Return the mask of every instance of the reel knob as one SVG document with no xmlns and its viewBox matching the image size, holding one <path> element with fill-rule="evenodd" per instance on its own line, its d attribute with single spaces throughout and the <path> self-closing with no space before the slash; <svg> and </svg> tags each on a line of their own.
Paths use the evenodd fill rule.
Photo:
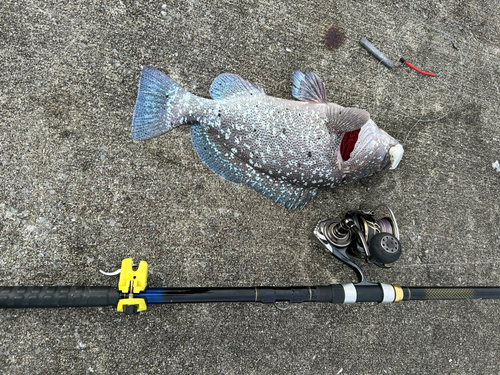
<svg viewBox="0 0 500 375">
<path fill-rule="evenodd" d="M 377 262 L 384 264 L 390 264 L 395 262 L 400 257 L 401 253 L 401 245 L 398 239 L 393 235 L 389 233 L 382 232 L 374 235 L 371 239 L 369 244 L 369 248 L 372 259 Z"/>
</svg>

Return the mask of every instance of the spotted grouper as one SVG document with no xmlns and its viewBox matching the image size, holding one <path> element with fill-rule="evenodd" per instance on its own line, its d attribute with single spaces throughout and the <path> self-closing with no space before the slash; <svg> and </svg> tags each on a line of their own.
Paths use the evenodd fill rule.
<svg viewBox="0 0 500 375">
<path fill-rule="evenodd" d="M 269 96 L 257 85 L 249 82 L 234 74 L 225 73 L 218 76 L 210 86 L 210 95 L 214 100 L 199 97 L 185 90 L 165 74 L 150 66 L 144 66 L 140 78 L 138 95 L 132 121 L 132 139 L 138 141 L 156 137 L 183 124 L 191 124 L 191 139 L 199 157 L 213 171 L 229 181 L 245 184 L 289 209 L 301 208 L 315 196 L 318 188 L 335 186 L 364 178 L 388 167 L 395 169 L 403 155 L 403 148 L 399 142 L 377 127 L 366 110 L 345 107 L 327 102 L 324 84 L 315 73 L 296 71 L 293 76 L 292 94 L 298 101 L 282 99 Z"/>
</svg>

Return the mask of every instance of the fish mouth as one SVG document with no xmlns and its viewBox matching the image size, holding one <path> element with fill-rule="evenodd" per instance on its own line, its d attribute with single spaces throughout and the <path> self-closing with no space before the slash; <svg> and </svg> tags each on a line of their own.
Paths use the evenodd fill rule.
<svg viewBox="0 0 500 375">
<path fill-rule="evenodd" d="M 370 120 L 367 124 L 363 125 L 360 129 L 345 133 L 342 139 L 339 151 L 344 162 L 350 159 L 363 160 L 369 155 L 370 159 L 375 158 L 380 158 L 381 169 L 389 168 L 395 170 L 402 158 L 404 150 L 401 144 L 387 133 L 376 126 L 374 122 Z"/>
<path fill-rule="evenodd" d="M 402 158 L 404 151 L 402 145 L 398 143 L 390 148 L 389 150 L 390 160 L 391 164 L 390 169 L 395 169 L 398 165 Z"/>
</svg>

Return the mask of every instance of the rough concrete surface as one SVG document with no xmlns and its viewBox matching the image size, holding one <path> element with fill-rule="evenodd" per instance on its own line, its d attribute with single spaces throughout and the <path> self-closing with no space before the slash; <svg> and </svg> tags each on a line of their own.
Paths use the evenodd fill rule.
<svg viewBox="0 0 500 375">
<path fill-rule="evenodd" d="M 339 215 L 349 209 L 385 203 L 392 207 L 400 221 L 404 254 L 391 270 L 364 266 L 369 280 L 410 285 L 500 285 L 499 183 L 500 133 L 498 120 L 500 91 L 500 4 L 496 1 L 477 0 L 463 1 L 237 1 L 182 0 L 174 1 L 1 1 L 0 7 L 0 285 L 115 285 L 118 279 L 101 275 L 98 270 L 115 270 L 124 256 L 149 261 L 151 286 L 323 285 L 353 280 L 353 272 L 320 249 L 311 234 L 317 220 Z M 152 306 L 140 316 L 124 316 L 112 308 L 0 310 L 0 372 L 7 374 L 105 373 L 268 374 L 499 374 L 499 303 L 494 301 L 437 301 L 354 305 L 298 304 L 281 313 L 271 305 L 235 303 Z M 377 124 L 403 143 L 406 153 L 398 168 L 334 190 L 322 190 L 303 210 L 290 212 L 247 187 L 227 182 L 210 171 L 197 157 L 186 126 L 153 140 L 133 143 L 129 132 L 140 69 L 144 63 L 158 67 L 195 94 L 207 97 L 211 81 L 222 72 L 236 73 L 261 86 L 270 95 L 291 99 L 290 80 L 293 70 L 314 71 L 324 80 L 330 102 L 367 109 Z M 389 71 L 358 45 L 364 35 L 397 64 Z M 325 48 L 324 31 L 333 26 L 343 31 L 345 41 L 336 49 Z M 397 62 L 401 56 L 422 69 L 438 73 L 435 78 L 424 76 Z"/>
</svg>

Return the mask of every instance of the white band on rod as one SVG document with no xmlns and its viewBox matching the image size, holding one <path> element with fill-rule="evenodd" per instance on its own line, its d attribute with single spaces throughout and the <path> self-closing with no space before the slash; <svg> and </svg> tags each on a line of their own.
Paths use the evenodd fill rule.
<svg viewBox="0 0 500 375">
<path fill-rule="evenodd" d="M 347 284 L 342 284 L 342 286 L 344 290 L 345 297 L 344 298 L 344 302 L 342 303 L 355 303 L 357 299 L 357 293 L 356 288 L 353 283 L 345 283 Z"/>
<path fill-rule="evenodd" d="M 380 283 L 383 293 L 383 301 L 382 299 L 381 303 L 390 303 L 394 302 L 396 296 L 394 288 L 392 285 L 383 283 Z"/>
</svg>

